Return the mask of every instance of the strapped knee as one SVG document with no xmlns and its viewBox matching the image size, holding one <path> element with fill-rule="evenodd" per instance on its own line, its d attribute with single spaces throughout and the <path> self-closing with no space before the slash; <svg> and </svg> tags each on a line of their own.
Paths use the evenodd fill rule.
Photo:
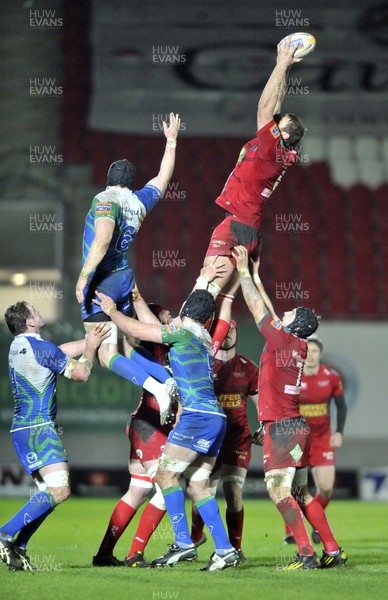
<svg viewBox="0 0 388 600">
<path fill-rule="evenodd" d="M 223 482 L 226 483 L 232 483 L 236 485 L 241 489 L 242 489 L 246 478 L 235 475 L 227 475 L 223 477 Z"/>
<path fill-rule="evenodd" d="M 264 479 L 268 492 L 272 488 L 278 488 L 287 487 L 291 488 L 295 473 L 295 467 L 289 467 L 285 469 L 274 469 L 268 472 Z"/>
</svg>

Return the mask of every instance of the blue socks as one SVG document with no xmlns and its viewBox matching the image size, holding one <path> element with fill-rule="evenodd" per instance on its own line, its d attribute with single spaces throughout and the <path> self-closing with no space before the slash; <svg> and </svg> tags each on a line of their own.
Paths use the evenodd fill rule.
<svg viewBox="0 0 388 600">
<path fill-rule="evenodd" d="M 136 364 L 140 366 L 150 375 L 162 383 L 166 383 L 164 382 L 171 377 L 171 376 L 160 363 L 158 363 L 152 354 L 147 350 L 140 346 L 138 346 L 131 351 L 130 357 Z"/>
<path fill-rule="evenodd" d="M 34 522 L 53 509 L 57 505 L 54 499 L 46 490 L 38 493 L 29 500 L 20 511 L 13 516 L 9 521 L 0 527 L 0 531 L 12 538 L 22 529 L 26 526 Z"/>
<path fill-rule="evenodd" d="M 139 365 L 134 362 L 134 361 L 119 354 L 115 354 L 111 359 L 109 365 L 109 369 L 118 375 L 142 388 L 144 383 L 149 376 L 149 374 Z"/>
<path fill-rule="evenodd" d="M 45 513 L 30 523 L 26 525 L 20 530 L 16 540 L 14 540 L 15 544 L 17 547 L 25 549 L 29 540 L 41 525 L 51 512 L 53 512 L 54 508 L 51 508 Z"/>
<path fill-rule="evenodd" d="M 231 544 L 224 526 L 219 510 L 219 508 L 214 496 L 210 496 L 195 503 L 199 513 L 212 536 L 215 544 L 217 554 L 222 555 L 234 548 Z"/>
<path fill-rule="evenodd" d="M 162 491 L 167 511 L 171 521 L 175 534 L 176 543 L 182 548 L 187 548 L 193 545 L 190 536 L 185 509 L 185 499 L 183 490 L 178 486 L 173 486 Z"/>
</svg>

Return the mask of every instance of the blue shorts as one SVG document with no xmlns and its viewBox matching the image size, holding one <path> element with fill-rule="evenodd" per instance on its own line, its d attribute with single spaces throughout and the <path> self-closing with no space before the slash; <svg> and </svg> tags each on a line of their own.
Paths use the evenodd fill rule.
<svg viewBox="0 0 388 600">
<path fill-rule="evenodd" d="M 25 471 L 30 475 L 34 472 L 45 466 L 62 462 L 68 462 L 68 458 L 62 442 L 58 435 L 56 426 L 52 424 L 46 424 L 16 431 L 11 433 L 14 446 Z"/>
<path fill-rule="evenodd" d="M 220 450 L 225 433 L 227 424 L 227 420 L 225 416 L 221 414 L 213 414 L 188 411 L 184 409 L 175 428 L 169 434 L 166 441 L 184 447 L 191 449 L 202 454 L 206 454 L 210 457 L 216 457 Z"/>
<path fill-rule="evenodd" d="M 132 315 L 132 302 L 131 291 L 134 287 L 135 281 L 133 270 L 130 268 L 110 273 L 99 273 L 98 270 L 88 282 L 84 290 L 84 301 L 81 306 L 81 312 L 83 321 L 97 313 L 102 312 L 100 307 L 92 302 L 93 299 L 97 299 L 95 292 L 100 291 L 112 298 L 116 304 L 118 310 L 124 314 Z"/>
</svg>

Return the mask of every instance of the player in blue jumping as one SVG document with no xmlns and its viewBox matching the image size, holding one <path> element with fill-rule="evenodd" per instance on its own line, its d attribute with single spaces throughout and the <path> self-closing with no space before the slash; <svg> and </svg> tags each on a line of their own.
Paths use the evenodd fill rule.
<svg viewBox="0 0 388 600">
<path fill-rule="evenodd" d="M 0 526 L 0 557 L 10 570 L 19 570 L 30 571 L 35 570 L 26 553 L 27 542 L 57 505 L 67 499 L 70 494 L 68 460 L 55 423 L 57 408 L 56 392 L 57 386 L 57 375 L 62 375 L 75 381 L 85 382 L 89 378 L 96 352 L 102 341 L 110 335 L 110 325 L 101 323 L 83 340 L 63 344 L 59 347 L 52 343 L 41 338 L 40 333 L 44 323 L 39 311 L 26 302 L 20 301 L 8 307 L 4 315 L 7 326 L 15 337 L 11 345 L 9 355 L 9 370 L 11 386 L 15 402 L 14 414 L 11 431 L 14 446 L 25 471 L 32 476 L 39 490 L 9 521 Z"/>
<path fill-rule="evenodd" d="M 123 314 L 132 315 L 132 303 L 131 294 L 135 281 L 134 274 L 128 263 L 128 249 L 139 231 L 142 221 L 163 196 L 172 175 L 175 163 L 176 141 L 180 125 L 179 115 L 171 113 L 169 125 L 163 122 L 164 133 L 167 140 L 158 175 L 152 179 L 140 190 L 132 192 L 135 175 L 135 168 L 127 159 L 115 161 L 110 167 L 107 176 L 107 189 L 96 196 L 86 217 L 83 239 L 82 269 L 76 285 L 76 295 L 81 307 L 81 311 L 86 331 L 91 331 L 97 323 L 111 321 L 93 301 L 96 290 L 104 293 L 113 299 Z M 169 374 L 151 355 L 141 348 L 133 348 L 128 358 L 118 353 L 118 337 L 116 324 L 112 323 L 111 335 L 100 347 L 98 356 L 101 366 L 110 370 L 131 382 L 145 389 L 157 398 L 161 411 L 161 424 L 168 423 L 170 416 L 170 404 L 176 393 L 176 384 Z"/>
<path fill-rule="evenodd" d="M 213 296 L 207 290 L 196 290 L 189 295 L 180 312 L 180 319 L 162 326 L 143 323 L 125 316 L 120 312 L 110 298 L 100 293 L 98 303 L 122 331 L 145 340 L 170 344 L 169 360 L 177 385 L 183 410 L 176 426 L 169 435 L 159 463 L 156 480 L 162 490 L 166 506 L 175 534 L 175 540 L 166 554 L 152 561 L 153 566 L 172 566 L 181 561 L 191 561 L 197 558 L 197 549 L 191 541 L 185 509 L 184 493 L 179 484 L 179 476 L 184 473 L 187 480 L 187 491 L 212 535 L 216 548 L 204 570 L 215 571 L 237 565 L 240 560 L 237 552 L 232 546 L 222 521 L 217 503 L 208 486 L 209 477 L 220 449 L 226 428 L 226 417 L 214 394 L 214 360 L 212 356 L 211 337 L 203 325 L 213 317 L 216 306 Z M 206 276 L 204 268 L 200 276 Z"/>
</svg>

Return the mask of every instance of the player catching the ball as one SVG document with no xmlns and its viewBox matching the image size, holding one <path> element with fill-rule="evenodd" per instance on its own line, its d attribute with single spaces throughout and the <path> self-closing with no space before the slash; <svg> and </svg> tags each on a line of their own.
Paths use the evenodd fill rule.
<svg viewBox="0 0 388 600">
<path fill-rule="evenodd" d="M 226 213 L 221 223 L 214 229 L 204 262 L 205 266 L 215 261 L 224 265 L 226 271 L 222 278 L 216 278 L 207 288 L 218 300 L 218 318 L 214 324 L 212 333 L 213 345 L 213 355 L 217 352 L 229 329 L 230 314 L 223 305 L 232 301 L 239 286 L 239 278 L 235 268 L 236 263 L 232 253 L 232 248 L 241 244 L 247 248 L 250 257 L 256 259 L 260 253 L 260 230 L 264 207 L 283 178 L 288 167 L 294 164 L 297 158 L 296 146 L 303 136 L 306 128 L 295 114 L 280 114 L 282 104 L 286 89 L 286 82 L 291 66 L 302 59 L 293 57 L 298 46 L 290 47 L 290 35 L 282 45 L 278 46 L 276 64 L 261 95 L 258 105 L 256 136 L 245 144 L 240 153 L 237 163 L 216 202 Z"/>
</svg>

